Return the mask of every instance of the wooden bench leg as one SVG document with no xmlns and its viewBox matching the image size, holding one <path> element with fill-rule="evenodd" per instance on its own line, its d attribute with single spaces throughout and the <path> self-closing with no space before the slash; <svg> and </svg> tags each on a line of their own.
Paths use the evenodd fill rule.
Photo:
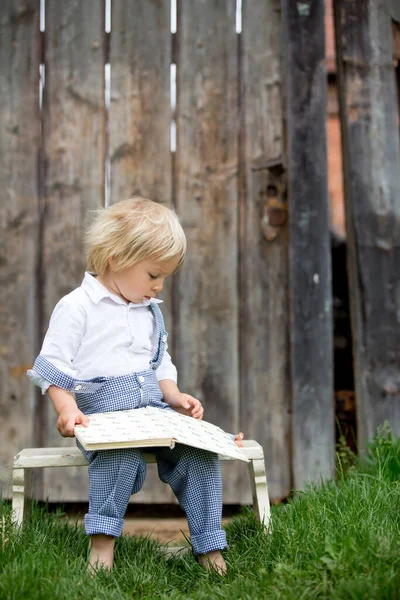
<svg viewBox="0 0 400 600">
<path fill-rule="evenodd" d="M 29 515 L 30 503 L 31 503 L 32 473 L 32 469 L 23 469 L 17 468 L 13 470 L 13 475 L 12 512 L 12 521 L 17 526 L 21 526 L 23 522 Z"/>
<path fill-rule="evenodd" d="M 253 509 L 257 519 L 264 524 L 265 527 L 268 528 L 270 519 L 270 506 L 268 492 L 265 462 L 263 458 L 251 460 L 248 466 L 251 483 L 253 500 Z"/>
</svg>

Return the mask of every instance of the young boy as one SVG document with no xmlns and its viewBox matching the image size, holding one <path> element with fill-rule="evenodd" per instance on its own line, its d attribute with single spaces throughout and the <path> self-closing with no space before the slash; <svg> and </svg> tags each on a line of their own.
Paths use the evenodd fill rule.
<svg viewBox="0 0 400 600">
<path fill-rule="evenodd" d="M 73 436 L 74 424 L 88 425 L 89 414 L 151 406 L 178 411 L 201 420 L 204 410 L 199 400 L 180 391 L 177 385 L 177 371 L 167 350 L 167 336 L 157 294 L 162 291 L 165 279 L 177 271 L 183 262 L 186 251 L 185 235 L 175 213 L 161 204 L 138 197 L 117 203 L 106 209 L 101 209 L 87 232 L 86 247 L 88 268 L 81 286 L 62 298 L 55 307 L 41 351 L 28 375 L 33 382 L 47 392 L 58 414 L 57 429 L 63 437 Z M 217 454 L 178 444 L 174 449 L 154 447 L 160 479 L 170 485 L 187 516 L 193 550 L 199 562 L 206 568 L 212 567 L 222 574 L 227 570 L 221 551 L 227 547 L 225 532 L 221 528 L 222 504 L 222 482 Z M 115 538 L 121 535 L 124 516 L 130 496 L 141 489 L 146 475 L 146 467 L 141 450 L 132 448 L 88 452 L 77 442 L 89 463 L 89 509 L 85 519 L 85 529 L 91 539 L 90 566 L 112 567 Z M 239 434 L 234 440 L 240 445 L 243 435 Z"/>
</svg>

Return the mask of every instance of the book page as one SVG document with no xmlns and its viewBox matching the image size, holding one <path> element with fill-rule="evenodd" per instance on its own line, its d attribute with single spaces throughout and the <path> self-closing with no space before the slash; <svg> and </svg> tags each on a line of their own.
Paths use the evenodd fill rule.
<svg viewBox="0 0 400 600">
<path fill-rule="evenodd" d="M 243 453 L 228 434 L 220 428 L 211 423 L 188 416 L 183 415 L 173 410 L 164 409 L 160 409 L 152 407 L 145 408 L 152 417 L 153 423 L 164 426 L 178 443 L 181 443 L 241 460 L 248 461 Z"/>
<path fill-rule="evenodd" d="M 145 408 L 143 409 L 125 410 L 112 412 L 89 414 L 89 426 L 85 427 L 78 425 L 73 429 L 78 431 L 78 438 L 84 445 L 88 444 L 113 443 L 157 439 L 171 438 L 170 432 L 164 427 L 161 421 L 154 422 L 148 415 Z"/>
</svg>

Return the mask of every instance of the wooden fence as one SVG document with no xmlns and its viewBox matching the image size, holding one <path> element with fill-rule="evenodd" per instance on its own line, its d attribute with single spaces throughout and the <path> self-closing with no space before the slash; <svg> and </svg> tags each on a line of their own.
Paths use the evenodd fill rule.
<svg viewBox="0 0 400 600">
<path fill-rule="evenodd" d="M 178 369 L 180 387 L 203 401 L 207 419 L 232 432 L 242 430 L 265 447 L 271 499 L 280 499 L 309 481 L 331 476 L 334 464 L 334 424 L 331 287 L 325 132 L 326 84 L 324 65 L 324 2 L 316 0 L 301 3 L 273 0 L 242 0 L 242 33 L 235 31 L 236 0 L 178 1 L 176 34 L 170 31 L 170 0 L 112 0 L 111 31 L 106 34 L 104 0 L 46 0 L 45 31 L 40 32 L 40 0 L 5 0 L 0 4 L 1 163 L 2 215 L 0 308 L 1 312 L 0 455 L 3 492 L 6 496 L 10 458 L 23 446 L 74 444 L 59 437 L 50 401 L 31 386 L 25 374 L 39 350 L 51 312 L 58 299 L 81 283 L 85 267 L 82 251 L 82 234 L 92 209 L 103 205 L 108 182 L 111 203 L 138 193 L 175 207 L 187 235 L 189 250 L 184 267 L 165 289 L 163 310 L 170 335 L 170 350 Z M 76 502 L 87 498 L 87 476 L 82 472 L 44 473 L 38 484 L 39 497 Z M 230 464 L 224 467 L 224 502 L 249 502 L 245 470 Z M 152 471 L 135 501 L 170 502 L 174 496 Z M 177 96 L 175 112 L 170 108 L 170 64 L 176 64 Z M 105 64 L 111 68 L 110 103 L 105 96 Z M 171 120 L 176 121 L 176 152 L 170 152 Z M 39 103 L 39 66 L 44 64 L 43 104 Z"/>
</svg>

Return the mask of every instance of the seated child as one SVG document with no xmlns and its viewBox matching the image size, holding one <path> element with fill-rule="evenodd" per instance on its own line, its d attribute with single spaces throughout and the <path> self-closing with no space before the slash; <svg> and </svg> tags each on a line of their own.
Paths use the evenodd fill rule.
<svg viewBox="0 0 400 600">
<path fill-rule="evenodd" d="M 63 437 L 73 436 L 74 424 L 88 425 L 88 415 L 98 412 L 115 411 L 150 406 L 177 411 L 201 420 L 204 410 L 199 400 L 180 391 L 177 385 L 177 371 L 167 350 L 167 336 L 157 294 L 162 291 L 165 279 L 177 271 L 184 261 L 186 250 L 186 239 L 176 214 L 165 206 L 143 198 L 136 197 L 99 210 L 87 233 L 86 245 L 88 269 L 80 286 L 62 298 L 54 309 L 41 351 L 28 375 L 50 398 L 58 414 L 57 429 Z M 169 484 L 187 516 L 193 552 L 205 569 L 213 568 L 224 575 L 227 567 L 220 551 L 227 547 L 225 532 L 221 528 L 222 504 L 222 486 L 218 455 L 210 452 L 179 444 L 174 448 L 151 448 L 155 455 L 160 479 Z M 146 466 L 141 450 L 136 448 L 87 452 L 77 441 L 78 446 L 89 462 L 89 508 L 85 518 L 85 529 L 90 538 L 90 566 L 112 567 L 115 538 L 121 535 L 124 517 L 130 496 L 141 489 L 146 475 Z M 243 436 L 240 432 L 234 439 L 239 446 Z"/>
</svg>

